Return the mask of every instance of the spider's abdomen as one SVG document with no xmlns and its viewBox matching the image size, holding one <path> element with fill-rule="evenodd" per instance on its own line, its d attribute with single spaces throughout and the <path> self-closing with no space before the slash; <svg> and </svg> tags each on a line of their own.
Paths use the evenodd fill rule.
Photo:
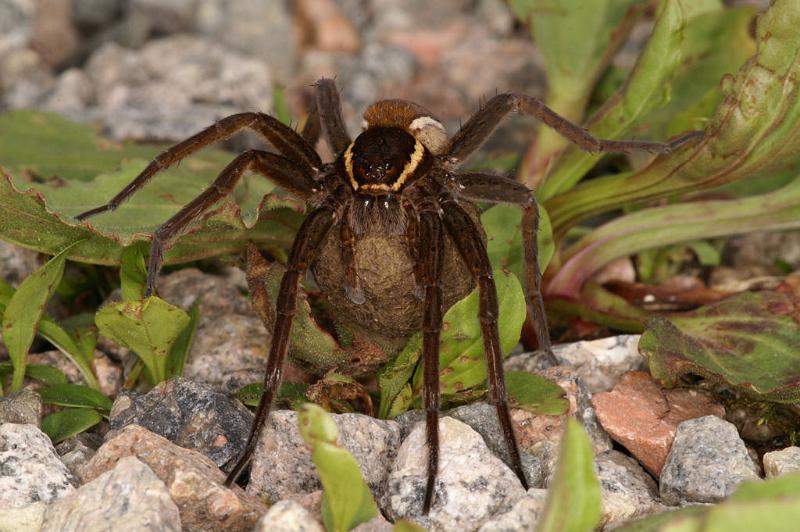
<svg viewBox="0 0 800 532">
<path fill-rule="evenodd" d="M 336 320 L 354 323 L 366 329 L 387 337 L 408 337 L 420 330 L 423 312 L 422 292 L 416 283 L 414 275 L 414 263 L 409 253 L 405 234 L 390 234 L 378 224 L 373 224 L 356 242 L 354 261 L 365 299 L 361 304 L 354 303 L 346 294 L 347 279 L 346 266 L 343 259 L 341 241 L 336 230 L 330 232 L 312 268 L 317 282 L 336 313 Z M 468 294 L 474 286 L 472 275 L 450 238 L 446 235 L 442 275 L 443 311 Z"/>
</svg>

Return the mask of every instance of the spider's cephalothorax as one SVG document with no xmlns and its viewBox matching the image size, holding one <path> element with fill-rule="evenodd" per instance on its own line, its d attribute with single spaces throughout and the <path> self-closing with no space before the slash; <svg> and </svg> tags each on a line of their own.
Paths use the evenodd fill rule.
<svg viewBox="0 0 800 532">
<path fill-rule="evenodd" d="M 295 310 L 299 281 L 310 267 L 332 307 L 367 329 L 400 336 L 422 329 L 428 473 L 423 512 L 432 507 L 438 460 L 439 340 L 443 311 L 477 284 L 480 293 L 479 310 L 487 368 L 490 400 L 495 405 L 512 466 L 523 485 L 527 488 L 506 399 L 497 321 L 498 303 L 484 238 L 472 201 L 514 203 L 523 209 L 522 227 L 528 307 L 542 349 L 552 357 L 540 288 L 536 241 L 538 211 L 530 190 L 516 181 L 496 175 L 457 172 L 458 168 L 483 142 L 507 113 L 518 112 L 534 116 L 585 150 L 628 152 L 636 149 L 666 154 L 702 134 L 692 131 L 667 143 L 599 140 L 544 106 L 538 98 L 517 94 L 500 94 L 490 99 L 449 139 L 442 125 L 422 108 L 409 102 L 390 100 L 375 103 L 364 114 L 366 129 L 352 142 L 344 126 L 336 87 L 331 79 L 317 81 L 315 105 L 300 135 L 271 116 L 260 113 L 244 113 L 231 116 L 163 152 L 107 204 L 78 215 L 79 220 L 114 209 L 158 172 L 201 148 L 246 128 L 257 131 L 279 152 L 248 150 L 237 157 L 223 170 L 213 184 L 154 232 L 148 270 L 148 295 L 154 291 L 165 247 L 229 193 L 246 170 L 259 173 L 308 202 L 309 210 L 292 246 L 278 296 L 263 393 L 245 450 L 229 474 L 227 483 L 233 483 L 247 466 L 279 385 Z M 323 163 L 313 148 L 322 132 L 337 158 L 333 163 Z"/>
</svg>

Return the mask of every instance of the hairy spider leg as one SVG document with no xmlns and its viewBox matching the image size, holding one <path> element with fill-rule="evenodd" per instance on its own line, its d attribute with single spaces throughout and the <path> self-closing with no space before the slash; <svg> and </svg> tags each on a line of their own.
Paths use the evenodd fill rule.
<svg viewBox="0 0 800 532">
<path fill-rule="evenodd" d="M 423 510 L 425 514 L 429 513 L 433 500 L 439 460 L 438 424 L 440 400 L 439 379 L 440 336 L 442 324 L 442 294 L 441 279 L 444 245 L 444 237 L 442 223 L 438 213 L 434 211 L 427 211 L 420 214 L 418 230 L 419 236 L 418 254 L 424 294 L 424 308 L 422 324 L 423 339 L 424 403 L 426 418 L 426 438 L 428 450 L 428 473 Z"/>
<path fill-rule="evenodd" d="M 484 345 L 490 398 L 495 407 L 506 444 L 511 466 L 526 490 L 529 486 L 524 472 L 514 430 L 512 425 L 505 386 L 502 352 L 500 346 L 498 323 L 498 306 L 497 295 L 490 262 L 480 231 L 464 209 L 459 206 L 453 198 L 446 198 L 441 202 L 445 227 L 463 258 L 472 271 L 478 285 L 479 293 L 479 318 Z"/>
<path fill-rule="evenodd" d="M 156 157 L 145 169 L 106 204 L 79 214 L 75 219 L 82 220 L 101 213 L 114 210 L 129 197 L 145 185 L 154 175 L 214 142 L 226 139 L 243 129 L 251 129 L 260 134 L 283 155 L 293 161 L 305 174 L 312 175 L 322 164 L 318 154 L 314 150 L 299 134 L 273 117 L 262 113 L 248 112 L 229 116 L 187 139 L 169 148 Z"/>
<path fill-rule="evenodd" d="M 183 231 L 189 223 L 199 218 L 219 201 L 230 193 L 246 171 L 251 170 L 264 176 L 278 185 L 287 189 L 302 197 L 307 197 L 311 195 L 316 185 L 312 178 L 303 172 L 292 162 L 282 156 L 259 150 L 248 150 L 235 158 L 204 191 L 183 207 L 155 231 L 152 238 L 145 297 L 152 295 L 155 291 L 158 278 L 163 262 L 164 251 L 171 241 Z"/>
<path fill-rule="evenodd" d="M 521 183 L 503 176 L 478 173 L 466 173 L 464 174 L 452 174 L 451 178 L 455 184 L 454 193 L 461 197 L 474 201 L 497 203 L 507 203 L 519 205 L 524 210 L 521 225 L 524 255 L 526 300 L 529 314 L 534 325 L 539 346 L 552 365 L 557 365 L 558 361 L 553 353 L 551 344 L 541 288 L 541 273 L 538 261 L 538 243 L 539 211 L 531 190 Z"/>
<path fill-rule="evenodd" d="M 289 344 L 291 326 L 295 315 L 299 281 L 308 269 L 321 243 L 334 223 L 335 210 L 326 206 L 312 211 L 306 218 L 298 232 L 289 255 L 286 270 L 282 278 L 276 305 L 276 317 L 263 385 L 263 394 L 260 400 L 246 445 L 239 459 L 226 478 L 225 485 L 229 486 L 234 483 L 249 463 L 269 413 L 272 403 L 281 381 L 283 365 Z"/>
<path fill-rule="evenodd" d="M 687 143 L 704 135 L 702 131 L 692 131 L 679 135 L 667 143 L 633 140 L 610 140 L 596 139 L 585 129 L 568 120 L 549 108 L 538 98 L 522 94 L 505 93 L 494 96 L 474 114 L 452 138 L 445 156 L 449 169 L 454 169 L 479 148 L 505 116 L 513 112 L 529 115 L 539 120 L 585 151 L 592 152 L 621 152 L 644 151 L 663 154 L 670 153 Z"/>
<path fill-rule="evenodd" d="M 342 114 L 338 90 L 333 79 L 324 78 L 319 80 L 315 83 L 316 95 L 316 102 L 322 131 L 327 139 L 332 150 L 337 156 L 345 151 L 352 141 L 347 133 Z"/>
</svg>

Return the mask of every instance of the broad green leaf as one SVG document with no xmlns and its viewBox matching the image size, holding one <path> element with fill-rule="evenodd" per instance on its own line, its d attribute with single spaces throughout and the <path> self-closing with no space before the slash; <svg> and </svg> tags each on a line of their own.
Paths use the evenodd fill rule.
<svg viewBox="0 0 800 532">
<path fill-rule="evenodd" d="M 42 421 L 42 429 L 50 438 L 54 444 L 58 443 L 87 430 L 102 421 L 102 415 L 95 410 L 86 408 L 66 408 L 58 412 L 45 416 Z"/>
<path fill-rule="evenodd" d="M 619 296 L 605 289 L 596 283 L 589 281 L 583 288 L 578 298 L 557 296 L 548 299 L 548 315 L 552 318 L 562 318 L 566 320 L 577 316 L 589 322 L 599 324 L 621 332 L 632 333 L 641 333 L 650 314 Z"/>
<path fill-rule="evenodd" d="M 597 228 L 565 250 L 561 257 L 562 264 L 547 286 L 548 294 L 576 298 L 587 280 L 604 265 L 620 257 L 631 255 L 643 250 L 684 242 L 766 230 L 784 230 L 800 228 L 800 176 L 792 182 L 782 188 L 770 193 L 746 198 L 685 203 L 644 209 L 618 218 Z"/>
<path fill-rule="evenodd" d="M 55 385 L 67 383 L 67 376 L 60 370 L 51 366 L 36 364 L 27 364 L 25 370 L 25 376 L 43 383 L 47 385 Z M 9 362 L 0 362 L 0 381 L 13 373 L 13 365 Z"/>
<path fill-rule="evenodd" d="M 110 412 L 112 405 L 112 401 L 107 397 L 98 391 L 86 386 L 75 384 L 64 383 L 62 384 L 51 385 L 37 390 L 44 403 L 70 407 L 83 408 L 90 408 L 98 410 L 106 414 Z"/>
<path fill-rule="evenodd" d="M 511 0 L 510 6 L 519 19 L 528 24 L 535 42 L 543 57 L 549 89 L 545 104 L 574 122 L 581 122 L 589 98 L 595 85 L 616 51 L 624 42 L 630 30 L 647 3 L 643 0 L 594 0 L 588 9 L 585 0 Z M 529 156 L 532 175 L 530 184 L 537 185 L 554 157 L 568 142 L 553 130 L 541 125 L 534 150 Z"/>
<path fill-rule="evenodd" d="M 116 211 L 98 216 L 85 223 L 76 222 L 73 216 L 106 202 L 136 176 L 164 147 L 111 142 L 96 136 L 91 127 L 70 123 L 58 115 L 21 111 L 0 115 L 0 239 L 39 251 L 53 254 L 68 244 L 84 238 L 82 243 L 71 250 L 68 259 L 101 264 L 119 264 L 123 248 L 133 243 L 147 241 L 154 230 L 206 187 L 233 156 L 216 150 L 206 150 L 155 176 L 150 183 Z M 289 247 L 300 216 L 280 207 L 302 210 L 302 203 L 290 197 L 260 175 L 245 176 L 230 200 L 224 200 L 215 207 L 207 220 L 198 223 L 165 254 L 166 263 L 182 262 L 241 250 L 249 240 L 273 247 Z"/>
<path fill-rule="evenodd" d="M 444 316 L 440 348 L 440 388 L 442 395 L 447 396 L 476 387 L 484 383 L 486 379 L 486 366 L 484 358 L 484 347 L 480 323 L 478 318 L 479 294 L 477 288 L 470 295 L 453 305 Z M 498 326 L 501 350 L 505 357 L 519 341 L 521 328 L 527 312 L 524 294 L 520 283 L 513 274 L 495 270 L 494 274 L 499 310 Z M 415 393 L 419 393 L 423 384 L 423 370 L 419 366 L 414 376 L 413 385 Z"/>
<path fill-rule="evenodd" d="M 393 410 L 398 410 L 394 406 L 396 400 L 406 387 L 414 372 L 421 355 L 422 347 L 422 335 L 418 333 L 411 337 L 406 345 L 396 358 L 381 369 L 378 375 L 378 381 L 380 392 L 379 418 L 384 419 L 391 418 Z M 403 405 L 407 408 L 399 407 L 400 411 L 395 414 L 401 413 L 411 406 L 410 401 Z"/>
<path fill-rule="evenodd" d="M 558 239 L 573 225 L 593 215 L 614 210 L 633 203 L 665 198 L 716 187 L 743 179 L 756 179 L 763 175 L 787 170 L 800 164 L 800 90 L 800 56 L 796 53 L 800 45 L 800 3 L 792 0 L 776 0 L 765 14 L 759 17 L 757 27 L 757 54 L 745 63 L 735 77 L 726 77 L 720 87 L 724 98 L 705 129 L 706 138 L 697 143 L 656 159 L 642 170 L 593 179 L 545 203 L 551 218 L 554 233 Z"/>
<path fill-rule="evenodd" d="M 144 256 L 141 245 L 131 245 L 123 250 L 121 255 L 120 272 L 120 283 L 123 302 L 134 302 L 143 299 L 146 288 L 147 272 Z"/>
<path fill-rule="evenodd" d="M 593 456 L 591 443 L 584 430 L 574 418 L 568 418 L 561 444 L 561 450 L 554 478 L 549 489 L 544 509 L 537 526 L 537 532 L 582 532 L 594 530 L 598 526 L 601 516 L 601 503 L 600 484 L 593 470 Z"/>
<path fill-rule="evenodd" d="M 800 311 L 800 279 L 794 278 L 792 283 L 786 282 L 779 290 L 737 294 L 720 302 L 704 306 L 695 311 L 669 317 L 654 317 L 640 340 L 639 350 L 647 358 L 652 376 L 667 386 L 674 386 L 686 374 L 700 375 L 719 383 L 736 388 L 756 399 L 783 402 L 797 401 L 800 397 L 800 329 L 797 321 Z"/>
<path fill-rule="evenodd" d="M 71 246 L 67 246 L 44 265 L 27 277 L 20 285 L 8 303 L 3 315 L 3 339 L 14 367 L 14 374 L 12 379 L 11 390 L 16 391 L 22 388 L 28 351 L 36 334 L 46 304 L 53 294 L 63 274 L 66 257 Z"/>
<path fill-rule="evenodd" d="M 394 528 L 393 526 L 392 532 L 425 532 L 426 529 L 419 525 L 411 521 L 403 519 L 401 519 L 396 522 Z"/>
<path fill-rule="evenodd" d="M 100 332 L 104 336 L 134 351 L 157 382 L 167 379 L 167 358 L 174 343 L 189 324 L 192 319 L 181 309 L 155 296 L 136 302 L 123 302 L 106 305 L 98 311 L 95 319 Z"/>
<path fill-rule="evenodd" d="M 719 0 L 665 0 L 660 3 L 653 31 L 628 80 L 587 122 L 588 129 L 596 138 L 619 139 L 633 135 L 639 139 L 644 131 L 655 140 L 666 140 L 669 136 L 693 129 L 701 129 L 722 98 L 718 86 L 721 76 L 737 70 L 746 59 L 755 52 L 755 45 L 749 34 L 749 24 L 755 10 L 751 7 L 726 10 Z M 591 155 L 571 145 L 558 160 L 537 192 L 538 197 L 544 200 L 571 189 L 604 155 Z M 675 126 L 667 127 L 675 116 Z"/>
<path fill-rule="evenodd" d="M 509 402 L 514 407 L 519 408 L 542 415 L 560 415 L 566 413 L 569 407 L 569 402 L 566 398 L 564 390 L 558 385 L 539 375 L 527 372 L 512 371 L 505 373 L 505 381 Z"/>
<path fill-rule="evenodd" d="M 337 443 L 338 430 L 331 416 L 318 406 L 308 402 L 300 410 L 298 416 L 299 430 L 305 442 L 311 449 L 312 458 L 323 486 L 322 515 L 324 525 L 329 532 L 346 532 L 376 516 L 378 511 L 368 486 L 362 477 L 358 464 L 354 458 Z"/>
<path fill-rule="evenodd" d="M 170 349 L 166 364 L 166 374 L 168 378 L 182 376 L 185 364 L 191 351 L 192 344 L 195 336 L 200 315 L 199 305 L 196 301 L 188 311 L 189 321 L 185 328 L 180 333 Z"/>
<path fill-rule="evenodd" d="M 487 250 L 491 262 L 494 269 L 510 270 L 520 279 L 524 279 L 524 270 L 521 223 L 522 219 L 522 211 L 518 206 L 501 204 L 490 208 L 481 214 L 481 222 L 487 234 Z M 538 247 L 538 259 L 540 271 L 544 272 L 554 253 L 554 243 L 549 218 L 546 211 L 540 205 L 539 210 L 540 215 L 539 230 L 537 235 Z"/>
</svg>

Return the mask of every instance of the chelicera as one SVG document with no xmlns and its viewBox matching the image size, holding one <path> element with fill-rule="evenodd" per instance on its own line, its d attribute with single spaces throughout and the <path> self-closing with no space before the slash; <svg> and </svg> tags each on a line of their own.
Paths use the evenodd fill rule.
<svg viewBox="0 0 800 532">
<path fill-rule="evenodd" d="M 441 123 L 422 107 L 403 100 L 386 100 L 373 103 L 364 113 L 364 130 L 352 141 L 344 126 L 337 89 L 330 78 L 315 83 L 315 104 L 303 130 L 299 134 L 270 115 L 253 112 L 232 115 L 158 155 L 135 179 L 106 204 L 78 215 L 79 221 L 116 208 L 155 174 L 206 146 L 247 128 L 261 134 L 278 153 L 250 149 L 234 159 L 205 190 L 153 233 L 147 281 L 147 295 L 154 294 L 164 251 L 184 229 L 230 193 L 245 171 L 256 172 L 306 201 L 308 214 L 297 233 L 280 286 L 262 396 L 244 452 L 227 477 L 228 486 L 237 479 L 249 463 L 279 385 L 297 299 L 299 282 L 311 267 L 321 289 L 336 309 L 367 330 L 390 331 L 398 337 L 422 329 L 428 475 L 422 511 L 427 513 L 433 503 L 438 462 L 439 343 L 443 312 L 477 284 L 479 291 L 479 313 L 487 367 L 490 401 L 496 408 L 514 471 L 527 490 L 527 486 L 506 400 L 498 327 L 498 303 L 484 236 L 478 220 L 476 202 L 517 204 L 523 211 L 525 278 L 529 312 L 535 324 L 540 347 L 553 359 L 541 293 L 537 251 L 538 210 L 531 189 L 507 177 L 482 173 L 461 173 L 457 171 L 510 112 L 534 116 L 586 151 L 669 153 L 699 134 L 691 132 L 668 142 L 599 140 L 528 95 L 506 93 L 490 98 L 450 139 Z M 388 256 L 402 266 L 394 274 L 392 293 L 385 293 L 387 284 L 374 282 L 369 266 Z M 336 156 L 332 162 L 323 162 L 313 147 L 322 134 Z M 394 244 L 385 246 L 366 245 L 376 236 Z M 383 300 L 385 309 L 374 306 Z"/>
</svg>

